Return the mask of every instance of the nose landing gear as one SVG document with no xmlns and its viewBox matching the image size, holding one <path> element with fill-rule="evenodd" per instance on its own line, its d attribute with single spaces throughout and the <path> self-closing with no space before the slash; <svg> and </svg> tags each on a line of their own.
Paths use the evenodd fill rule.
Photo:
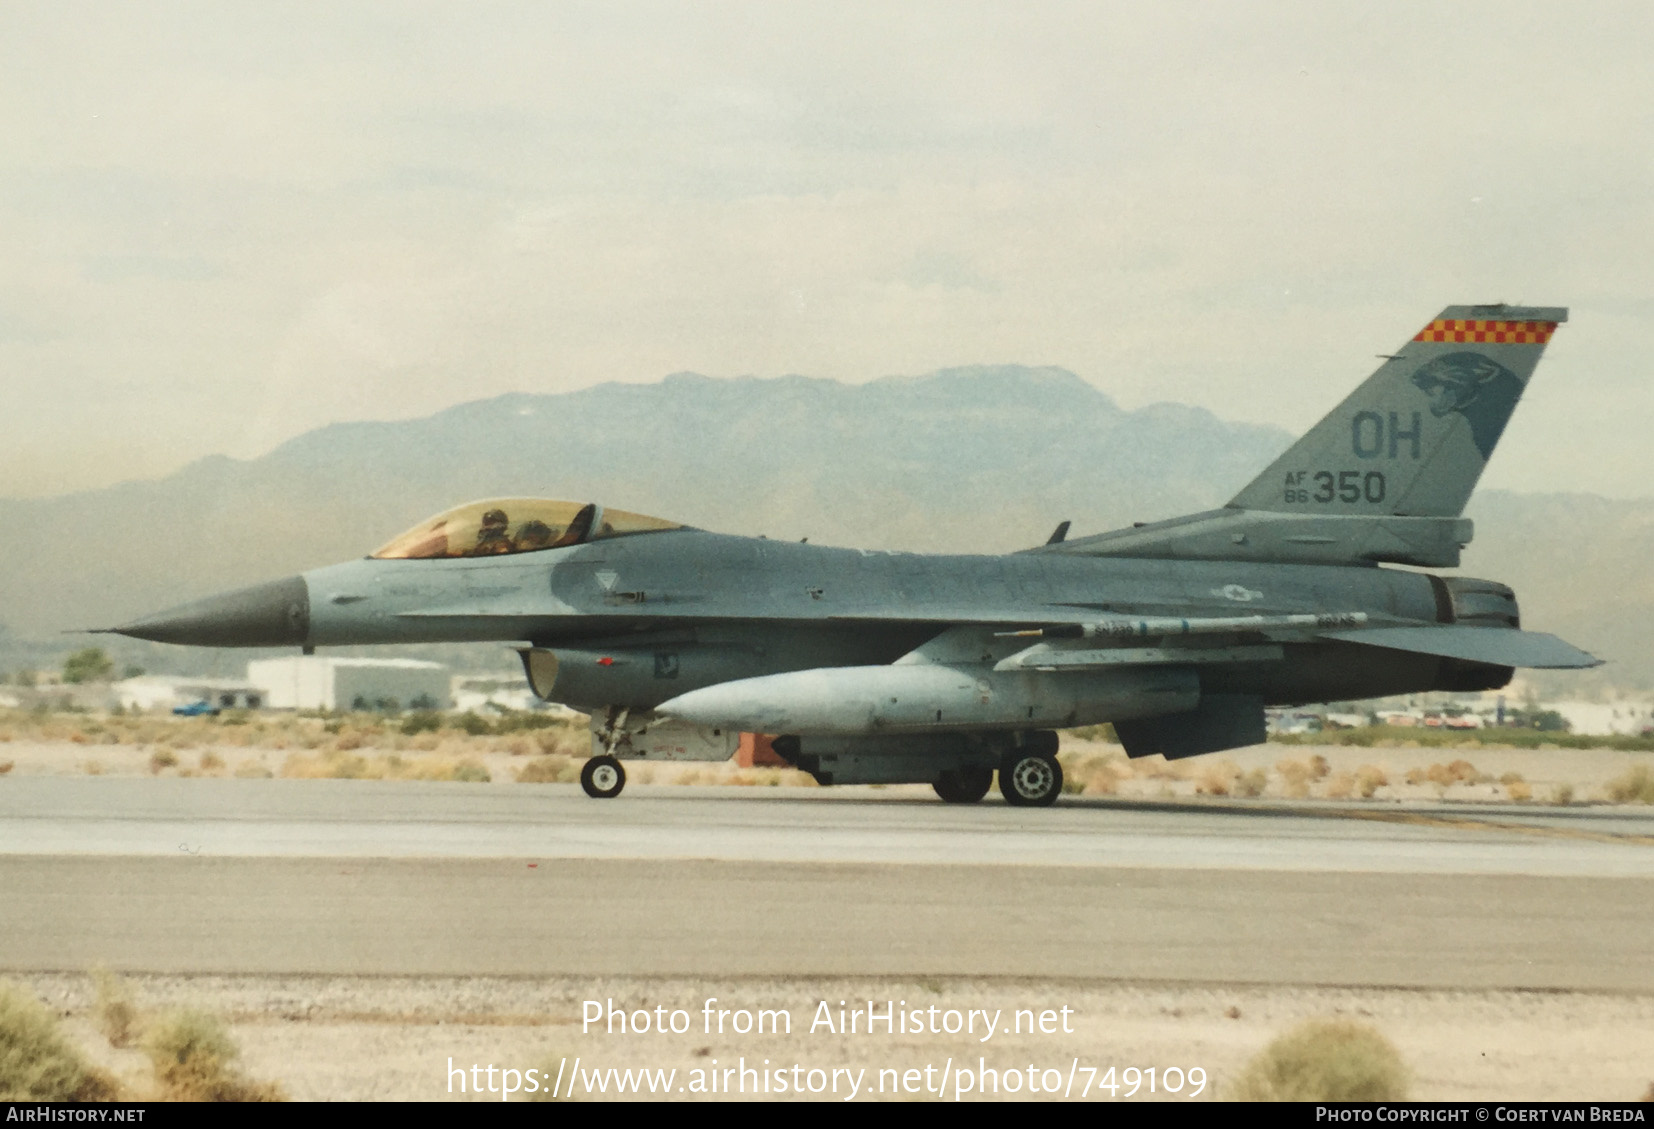
<svg viewBox="0 0 1654 1129">
<path fill-rule="evenodd" d="M 625 784 L 625 771 L 620 762 L 612 756 L 602 755 L 588 759 L 581 772 L 581 785 L 589 797 L 601 799 L 614 798 L 620 794 Z"/>
</svg>

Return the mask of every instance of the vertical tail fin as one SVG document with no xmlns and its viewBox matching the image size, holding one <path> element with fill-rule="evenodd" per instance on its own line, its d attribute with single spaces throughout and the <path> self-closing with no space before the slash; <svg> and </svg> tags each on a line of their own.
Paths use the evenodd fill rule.
<svg viewBox="0 0 1654 1129">
<path fill-rule="evenodd" d="M 1493 305 L 1448 307 L 1228 504 L 1229 508 L 1312 515 L 1455 517 L 1461 514 L 1555 327 L 1567 319 L 1567 309 Z"/>
</svg>

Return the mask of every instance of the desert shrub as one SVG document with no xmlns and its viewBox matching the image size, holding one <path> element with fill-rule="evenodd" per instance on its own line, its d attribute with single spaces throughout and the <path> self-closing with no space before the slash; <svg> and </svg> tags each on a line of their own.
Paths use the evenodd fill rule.
<svg viewBox="0 0 1654 1129">
<path fill-rule="evenodd" d="M 468 735 L 475 736 L 487 735 L 494 732 L 494 728 L 487 719 L 481 717 L 473 712 L 468 711 L 456 720 L 455 724 Z"/>
<path fill-rule="evenodd" d="M 1313 766 L 1303 761 L 1293 760 L 1281 760 L 1275 767 L 1282 780 L 1285 793 L 1289 798 L 1304 798 L 1308 796 L 1308 786 L 1314 771 Z"/>
<path fill-rule="evenodd" d="M 110 1101 L 117 1097 L 117 1087 L 111 1078 L 89 1065 L 77 1049 L 62 1035 L 55 1020 L 38 1001 L 14 985 L 0 982 L 0 1101 Z"/>
<path fill-rule="evenodd" d="M 1532 786 L 1523 780 L 1518 779 L 1504 786 L 1509 799 L 1515 802 L 1526 802 L 1532 800 Z"/>
<path fill-rule="evenodd" d="M 1260 767 L 1242 774 L 1235 780 L 1233 788 L 1234 794 L 1239 797 L 1250 798 L 1256 798 L 1262 796 L 1267 789 L 1268 779 L 1267 771 Z"/>
<path fill-rule="evenodd" d="M 199 1011 L 180 1011 L 167 1014 L 151 1025 L 144 1038 L 143 1049 L 151 1060 L 162 1099 L 178 1101 L 277 1101 L 286 1099 L 278 1085 L 247 1080 L 233 1064 L 240 1052 L 219 1020 Z"/>
<path fill-rule="evenodd" d="M 224 759 L 214 752 L 207 750 L 200 755 L 199 766 L 202 772 L 213 772 L 222 770 L 225 766 Z"/>
<path fill-rule="evenodd" d="M 1550 795 L 1550 802 L 1557 805 L 1567 805 L 1573 802 L 1575 794 L 1575 789 L 1571 784 L 1561 783 L 1554 786 Z"/>
<path fill-rule="evenodd" d="M 1196 782 L 1196 793 L 1217 796 L 1228 796 L 1240 774 L 1238 769 L 1231 761 L 1224 761 L 1213 764 L 1206 764 L 1201 767 Z"/>
<path fill-rule="evenodd" d="M 1407 1079 L 1405 1067 L 1396 1049 L 1373 1027 L 1347 1020 L 1309 1021 L 1273 1041 L 1248 1064 L 1229 1089 L 1228 1098 L 1241 1101 L 1391 1101 L 1404 1099 Z"/>
<path fill-rule="evenodd" d="M 138 1033 L 139 1013 L 130 987 L 105 967 L 93 969 L 92 976 L 95 991 L 94 1020 L 99 1030 L 113 1047 L 124 1048 L 131 1044 Z"/>
<path fill-rule="evenodd" d="M 1489 774 L 1480 772 L 1469 761 L 1458 759 L 1450 763 L 1447 767 L 1449 773 L 1454 781 L 1468 784 L 1492 782 L 1494 778 Z"/>
<path fill-rule="evenodd" d="M 442 715 L 437 710 L 421 709 L 412 712 L 402 719 L 399 732 L 410 736 L 426 732 L 434 732 L 442 726 Z"/>
<path fill-rule="evenodd" d="M 179 761 L 176 753 L 167 747 L 153 751 L 149 759 L 149 768 L 152 773 L 158 774 L 166 768 L 176 767 Z"/>
<path fill-rule="evenodd" d="M 1616 802 L 1654 803 L 1654 775 L 1646 765 L 1637 765 L 1621 776 L 1611 781 L 1607 786 L 1607 794 L 1609 799 Z"/>
<path fill-rule="evenodd" d="M 1356 790 L 1362 798 L 1369 799 L 1373 797 L 1378 789 L 1387 786 L 1389 782 L 1387 775 L 1381 768 L 1371 765 L 1363 765 L 1356 771 Z"/>
<path fill-rule="evenodd" d="M 1324 792 L 1327 798 L 1340 800 L 1350 798 L 1354 793 L 1356 786 L 1356 779 L 1353 774 L 1346 772 L 1340 772 L 1331 776 L 1326 782 Z"/>
<path fill-rule="evenodd" d="M 468 760 L 460 763 L 452 768 L 451 779 L 457 782 L 469 782 L 486 783 L 491 782 L 491 774 L 482 764 L 473 760 Z"/>
<path fill-rule="evenodd" d="M 15 762 L 11 760 L 0 762 L 0 775 L 4 775 L 10 772 L 15 766 Z"/>
</svg>

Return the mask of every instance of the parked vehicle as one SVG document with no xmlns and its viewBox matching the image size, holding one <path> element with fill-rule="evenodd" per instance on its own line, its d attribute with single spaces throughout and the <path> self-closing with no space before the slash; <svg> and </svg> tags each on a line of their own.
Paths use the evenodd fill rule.
<svg viewBox="0 0 1654 1129">
<path fill-rule="evenodd" d="M 193 717 L 205 715 L 216 716 L 220 714 L 221 710 L 204 699 L 174 707 L 172 713 L 177 716 Z"/>
</svg>

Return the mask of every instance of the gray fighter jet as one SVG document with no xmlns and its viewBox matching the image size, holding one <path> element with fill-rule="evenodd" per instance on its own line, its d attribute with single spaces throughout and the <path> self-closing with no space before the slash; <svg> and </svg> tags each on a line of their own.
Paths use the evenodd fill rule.
<svg viewBox="0 0 1654 1129">
<path fill-rule="evenodd" d="M 776 752 L 823 783 L 928 782 L 946 802 L 980 801 L 994 780 L 1011 805 L 1050 805 L 1062 791 L 1056 729 L 1112 722 L 1129 756 L 1188 757 L 1265 741 L 1265 706 L 1504 687 L 1517 667 L 1588 667 L 1599 661 L 1551 635 L 1522 631 L 1513 590 L 1500 583 L 1414 570 L 1455 568 L 1473 532 L 1462 511 L 1564 309 L 1493 306 L 1448 307 L 1224 508 L 1068 541 L 1065 521 L 1045 545 L 1006 555 L 928 555 L 835 548 L 720 534 L 598 505 L 516 498 L 471 503 L 426 520 L 366 558 L 195 602 L 116 629 L 124 635 L 180 644 L 247 647 L 507 640 L 517 648 L 535 694 L 591 713 L 594 750 L 582 779 L 591 796 L 613 797 L 624 787 L 623 759 L 725 759 L 742 731 L 774 735 Z"/>
</svg>

